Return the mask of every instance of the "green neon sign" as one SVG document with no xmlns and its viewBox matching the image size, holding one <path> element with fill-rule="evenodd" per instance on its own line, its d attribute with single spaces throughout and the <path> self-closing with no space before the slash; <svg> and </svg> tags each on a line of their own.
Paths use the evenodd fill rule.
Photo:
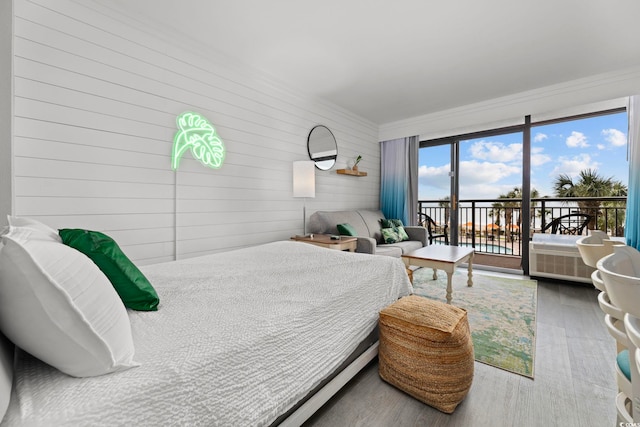
<svg viewBox="0 0 640 427">
<path fill-rule="evenodd" d="M 197 113 L 189 112 L 185 112 L 178 116 L 176 120 L 179 132 L 175 133 L 172 154 L 172 169 L 177 171 L 182 155 L 190 148 L 194 158 L 198 160 L 205 166 L 216 169 L 221 167 L 225 157 L 225 148 L 223 143 L 217 134 L 214 128 L 208 120 Z"/>
</svg>

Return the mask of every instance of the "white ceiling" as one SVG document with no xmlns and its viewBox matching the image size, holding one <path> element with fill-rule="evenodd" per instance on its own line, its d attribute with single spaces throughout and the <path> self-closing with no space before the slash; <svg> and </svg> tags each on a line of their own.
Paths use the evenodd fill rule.
<svg viewBox="0 0 640 427">
<path fill-rule="evenodd" d="M 163 26 L 168 26 L 293 87 L 336 104 L 376 123 L 381 124 L 590 76 L 640 65 L 640 2 L 636 0 L 528 0 L 460 0 L 454 1 L 404 0 L 326 0 L 314 2 L 295 0 L 101 0 L 128 13 L 141 14 Z"/>
</svg>

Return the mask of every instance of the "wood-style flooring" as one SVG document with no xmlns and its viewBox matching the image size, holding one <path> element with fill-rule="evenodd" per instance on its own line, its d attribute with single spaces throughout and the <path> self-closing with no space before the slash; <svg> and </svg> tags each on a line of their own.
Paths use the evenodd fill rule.
<svg viewBox="0 0 640 427">
<path fill-rule="evenodd" d="M 368 366 L 304 425 L 309 427 L 372 426 L 454 426 L 490 427 L 512 426 L 613 427 L 616 423 L 615 397 L 617 393 L 615 378 L 615 342 L 605 329 L 604 316 L 597 303 L 597 290 L 590 286 L 538 280 L 538 298 L 535 367 L 533 380 L 476 362 L 473 385 L 466 398 L 451 415 L 442 413 L 416 400 L 379 379 L 377 359 Z"/>
</svg>

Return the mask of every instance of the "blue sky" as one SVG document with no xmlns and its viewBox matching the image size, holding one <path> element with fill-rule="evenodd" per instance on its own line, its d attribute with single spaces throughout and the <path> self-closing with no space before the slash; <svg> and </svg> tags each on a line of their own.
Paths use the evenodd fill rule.
<svg viewBox="0 0 640 427">
<path fill-rule="evenodd" d="M 627 142 L 627 116 L 625 112 L 532 128 L 532 187 L 539 191 L 540 196 L 553 196 L 553 181 L 561 173 L 576 177 L 580 171 L 588 168 L 596 169 L 601 176 L 614 178 L 628 185 L 628 163 L 626 158 Z M 460 199 L 492 199 L 506 193 L 515 187 L 521 187 L 522 173 L 522 133 L 463 141 L 460 146 Z M 449 195 L 449 178 L 450 162 L 449 145 L 419 150 L 419 200 L 440 199 Z"/>
</svg>

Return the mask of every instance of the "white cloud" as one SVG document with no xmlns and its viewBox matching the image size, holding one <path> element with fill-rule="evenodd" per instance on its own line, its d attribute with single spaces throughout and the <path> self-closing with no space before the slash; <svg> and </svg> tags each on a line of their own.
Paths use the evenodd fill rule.
<svg viewBox="0 0 640 427">
<path fill-rule="evenodd" d="M 543 133 L 536 133 L 533 139 L 534 142 L 541 142 L 547 139 L 548 139 L 548 135 L 547 135 Z"/>
<path fill-rule="evenodd" d="M 420 184 L 437 188 L 438 189 L 448 190 L 450 185 L 450 179 L 449 174 L 450 168 L 450 164 L 437 167 L 428 167 L 424 165 L 419 167 L 418 175 Z"/>
<path fill-rule="evenodd" d="M 551 156 L 543 153 L 544 148 L 540 147 L 531 147 L 531 166 L 540 166 L 551 161 L 552 160 Z"/>
<path fill-rule="evenodd" d="M 557 166 L 550 172 L 549 176 L 554 180 L 561 174 L 565 174 L 571 177 L 577 177 L 582 170 L 589 169 L 598 169 L 600 164 L 597 162 L 592 160 L 588 154 L 584 153 L 577 156 L 571 157 L 559 157 Z"/>
<path fill-rule="evenodd" d="M 611 128 L 612 129 L 606 129 L 602 130 L 602 134 L 607 142 L 616 147 L 623 146 L 627 144 L 627 137 L 625 133 L 619 130 Z"/>
<path fill-rule="evenodd" d="M 460 179 L 461 183 L 483 182 L 484 183 L 494 183 L 511 175 L 517 174 L 521 174 L 521 168 L 500 162 L 479 162 L 475 160 L 470 161 L 462 161 L 460 164 Z"/>
<path fill-rule="evenodd" d="M 597 148 L 600 150 L 602 150 L 606 149 L 606 146 L 603 144 L 597 144 Z"/>
<path fill-rule="evenodd" d="M 470 147 L 469 151 L 472 157 L 483 160 L 488 160 L 502 162 L 509 162 L 523 159 L 522 158 L 522 144 L 516 143 L 506 145 L 500 142 L 494 142 L 481 140 L 476 142 Z"/>
<path fill-rule="evenodd" d="M 460 165 L 460 175 L 461 191 L 465 192 L 459 196 L 463 198 L 496 198 L 501 194 L 505 193 L 518 184 L 497 184 L 497 182 L 505 178 L 514 177 L 516 183 L 521 181 L 521 168 L 503 163 L 499 162 L 482 162 L 473 160 L 471 161 L 463 161 Z M 450 164 L 437 167 L 428 167 L 424 165 L 419 167 L 419 181 L 421 188 L 428 192 L 428 187 L 445 191 L 447 195 L 450 183 L 450 178 L 448 174 L 450 169 Z"/>
<path fill-rule="evenodd" d="M 521 184 L 516 182 L 509 184 L 491 184 L 476 182 L 471 184 L 465 185 L 459 190 L 461 191 L 460 198 L 461 200 L 494 199 L 498 198 L 501 194 L 505 194 L 512 190 L 515 186 L 520 188 Z"/>
<path fill-rule="evenodd" d="M 584 148 L 589 146 L 586 135 L 580 132 L 572 131 L 571 135 L 566 139 L 566 145 L 571 148 Z"/>
</svg>

